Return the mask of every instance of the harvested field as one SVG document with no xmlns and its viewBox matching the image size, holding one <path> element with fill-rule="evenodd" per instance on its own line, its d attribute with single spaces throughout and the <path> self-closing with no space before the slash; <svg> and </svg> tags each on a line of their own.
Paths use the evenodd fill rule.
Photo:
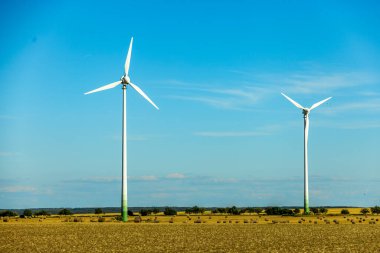
<svg viewBox="0 0 380 253">
<path fill-rule="evenodd" d="M 52 223 L 48 224 L 4 223 L 0 225 L 0 235 L 3 240 L 0 246 L 0 252 L 132 252 L 136 253 L 141 252 L 307 252 L 380 252 L 380 226 L 364 224 L 356 225 L 340 225 L 288 224 L 150 224 L 94 223 Z"/>
</svg>

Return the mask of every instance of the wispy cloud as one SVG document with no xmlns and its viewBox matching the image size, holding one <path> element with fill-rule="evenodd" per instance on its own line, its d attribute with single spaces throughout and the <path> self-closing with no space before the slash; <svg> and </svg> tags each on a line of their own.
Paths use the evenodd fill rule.
<svg viewBox="0 0 380 253">
<path fill-rule="evenodd" d="M 348 121 L 350 122 L 345 121 L 333 122 L 328 121 L 323 123 L 320 123 L 317 125 L 329 128 L 333 128 L 351 130 L 370 129 L 376 129 L 380 128 L 380 121 L 375 121 L 377 120 L 372 121 L 364 120 L 360 120 L 356 121 Z"/>
<path fill-rule="evenodd" d="M 290 93 L 312 94 L 326 93 L 349 88 L 369 85 L 378 83 L 379 79 L 375 74 L 363 72 L 333 72 L 335 73 L 319 72 L 314 73 L 312 72 L 308 72 L 304 73 L 297 73 L 289 74 L 284 77 L 282 81 L 278 80 L 285 85 L 284 90 Z"/>
<path fill-rule="evenodd" d="M 188 83 L 176 81 L 181 84 L 171 88 L 176 90 L 175 94 L 169 96 L 169 98 L 202 103 L 219 109 L 242 110 L 253 109 L 258 104 L 274 95 L 283 92 L 290 94 L 325 94 L 333 95 L 340 91 L 344 90 L 347 95 L 347 89 L 355 89 L 356 94 L 361 93 L 360 89 L 365 89 L 380 82 L 380 78 L 377 74 L 366 72 L 356 72 L 352 71 L 340 72 L 305 71 L 282 73 L 268 73 L 253 75 L 254 74 L 247 75 L 242 71 L 234 70 L 234 73 L 242 75 L 242 78 L 237 78 L 233 86 L 224 86 L 198 83 L 195 87 L 193 83 Z M 368 96 L 374 96 L 378 93 L 366 91 Z"/>
<path fill-rule="evenodd" d="M 170 174 L 169 174 L 165 177 L 168 179 L 184 179 L 187 177 L 182 173 L 172 173 Z"/>
<path fill-rule="evenodd" d="M 63 181 L 66 183 L 108 183 L 119 182 L 121 179 L 121 177 L 118 177 L 106 176 L 104 177 L 96 177 L 80 178 L 65 180 Z"/>
<path fill-rule="evenodd" d="M 153 175 L 145 175 L 145 176 L 129 177 L 128 176 L 128 180 L 137 181 L 154 181 L 158 180 L 158 177 Z"/>
<path fill-rule="evenodd" d="M 192 134 L 196 136 L 207 137 L 216 137 L 214 138 L 223 137 L 253 137 L 266 136 L 271 135 L 278 131 L 283 126 L 275 125 L 266 125 L 268 126 L 259 127 L 255 130 L 251 131 L 201 131 L 195 132 Z"/>
<path fill-rule="evenodd" d="M 331 113 L 335 113 L 351 111 L 359 111 L 357 110 L 364 112 L 380 112 L 380 99 L 369 99 L 371 100 L 367 100 L 355 102 L 345 103 L 340 105 L 334 106 L 334 107 Z"/>
<path fill-rule="evenodd" d="M 195 132 L 194 134 L 195 136 L 210 137 L 248 137 L 261 136 L 270 135 L 269 133 L 261 132 Z"/>
<path fill-rule="evenodd" d="M 212 87 L 206 85 L 202 88 L 198 88 L 184 89 L 187 93 L 184 95 L 172 95 L 168 98 L 183 100 L 188 101 L 193 101 L 203 103 L 208 105 L 214 107 L 222 109 L 241 110 L 248 109 L 253 105 L 258 103 L 263 96 L 267 91 L 266 89 L 252 85 L 247 84 L 241 85 L 233 85 L 238 88 Z"/>
<path fill-rule="evenodd" d="M 14 185 L 12 186 L 8 186 L 0 187 L 0 192 L 13 193 L 27 192 L 31 192 L 32 193 L 37 192 L 37 190 L 36 188 L 31 186 L 26 186 Z"/>
</svg>

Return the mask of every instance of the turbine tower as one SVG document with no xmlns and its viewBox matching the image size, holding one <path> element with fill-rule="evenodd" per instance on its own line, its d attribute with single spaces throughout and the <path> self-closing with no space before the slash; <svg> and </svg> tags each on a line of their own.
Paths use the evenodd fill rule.
<svg viewBox="0 0 380 253">
<path fill-rule="evenodd" d="M 314 109 L 327 101 L 333 97 L 331 97 L 327 98 L 321 101 L 314 104 L 309 108 L 304 107 L 299 104 L 286 95 L 282 93 L 281 94 L 294 105 L 298 108 L 301 109 L 304 116 L 304 211 L 305 215 L 310 213 L 309 207 L 309 203 L 308 182 L 308 142 L 309 122 L 309 115 L 310 111 Z"/>
<path fill-rule="evenodd" d="M 122 184 L 121 211 L 122 221 L 125 222 L 128 220 L 127 195 L 127 141 L 126 110 L 126 90 L 128 85 L 134 89 L 150 103 L 157 109 L 159 109 L 151 99 L 135 84 L 131 83 L 129 75 L 128 75 L 131 57 L 132 48 L 133 40 L 132 36 L 130 43 L 128 52 L 125 63 L 124 70 L 124 74 L 119 81 L 111 83 L 91 91 L 85 93 L 85 95 L 92 93 L 101 91 L 113 88 L 121 84 L 122 86 L 123 98 L 122 121 Z"/>
</svg>

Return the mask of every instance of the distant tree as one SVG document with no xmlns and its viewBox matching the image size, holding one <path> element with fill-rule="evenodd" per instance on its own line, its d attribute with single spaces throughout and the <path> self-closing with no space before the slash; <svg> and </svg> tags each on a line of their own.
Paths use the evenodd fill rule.
<svg viewBox="0 0 380 253">
<path fill-rule="evenodd" d="M 153 212 L 151 210 L 147 209 L 141 209 L 140 212 L 141 217 L 142 216 L 146 216 L 151 214 Z"/>
<path fill-rule="evenodd" d="M 323 207 L 319 209 L 319 212 L 323 214 L 325 214 L 329 211 L 328 210 L 327 208 L 323 208 Z"/>
<path fill-rule="evenodd" d="M 280 210 L 281 215 L 291 216 L 294 215 L 293 211 L 290 209 L 283 208 L 281 209 Z"/>
<path fill-rule="evenodd" d="M 255 209 L 254 207 L 254 212 L 258 214 L 258 215 L 264 211 L 264 210 L 265 209 L 256 207 Z"/>
<path fill-rule="evenodd" d="M 61 215 L 72 215 L 72 212 L 70 210 L 66 209 L 61 209 L 63 210 L 60 210 L 58 214 Z"/>
<path fill-rule="evenodd" d="M 363 215 L 367 214 L 371 211 L 367 208 L 362 208 L 360 211 Z"/>
<path fill-rule="evenodd" d="M 191 213 L 197 214 L 202 213 L 202 215 L 205 211 L 205 208 L 203 208 L 196 206 L 191 207 L 193 208 L 189 208 L 185 209 L 185 213 L 188 214 L 193 214 Z"/>
<path fill-rule="evenodd" d="M 177 215 L 177 211 L 172 208 L 168 207 L 166 207 L 164 211 L 164 214 L 167 215 Z"/>
<path fill-rule="evenodd" d="M 240 215 L 241 211 L 242 210 L 240 210 L 235 206 L 233 206 L 229 208 L 227 206 L 226 211 L 228 214 L 236 215 Z"/>
<path fill-rule="evenodd" d="M 350 214 L 349 210 L 347 209 L 342 209 L 341 212 L 341 214 L 346 215 Z"/>
<path fill-rule="evenodd" d="M 294 215 L 293 211 L 290 209 L 275 207 L 269 207 L 265 209 L 266 214 L 269 215 Z"/>
<path fill-rule="evenodd" d="M 128 212 L 128 216 L 134 216 L 134 213 L 130 210 L 128 210 L 127 214 Z"/>
<path fill-rule="evenodd" d="M 161 211 L 157 208 L 153 208 L 152 211 L 153 214 L 156 214 L 160 212 Z"/>
<path fill-rule="evenodd" d="M 372 214 L 380 214 L 380 207 L 378 206 L 374 206 L 376 207 L 372 207 L 371 210 Z"/>
<path fill-rule="evenodd" d="M 265 209 L 265 213 L 268 215 L 280 215 L 280 208 L 278 207 L 269 207 Z"/>
<path fill-rule="evenodd" d="M 200 213 L 200 208 L 198 206 L 194 206 L 191 208 L 191 212 L 196 214 Z"/>
<path fill-rule="evenodd" d="M 296 208 L 292 211 L 296 214 L 299 214 L 300 213 L 300 209 L 298 208 Z"/>
<path fill-rule="evenodd" d="M 48 212 L 44 210 L 41 210 L 34 213 L 35 216 L 48 216 L 51 214 L 49 213 Z"/>
<path fill-rule="evenodd" d="M 17 216 L 18 214 L 14 212 L 9 210 L 6 210 L 0 213 L 0 217 L 5 217 L 10 216 L 8 217 L 13 216 Z"/>
<path fill-rule="evenodd" d="M 103 210 L 100 208 L 96 208 L 94 211 L 95 214 L 103 214 Z"/>
<path fill-rule="evenodd" d="M 311 207 L 313 208 L 309 208 L 311 209 L 309 210 L 315 214 L 319 214 L 320 212 L 321 211 L 317 208 L 315 207 Z"/>
<path fill-rule="evenodd" d="M 32 216 L 32 210 L 28 209 L 25 209 L 23 212 L 24 217 L 28 217 Z"/>
</svg>

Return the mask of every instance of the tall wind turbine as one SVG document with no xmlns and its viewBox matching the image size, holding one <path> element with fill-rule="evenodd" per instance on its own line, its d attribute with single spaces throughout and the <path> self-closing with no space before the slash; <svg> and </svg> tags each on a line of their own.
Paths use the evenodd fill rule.
<svg viewBox="0 0 380 253">
<path fill-rule="evenodd" d="M 301 109 L 304 116 L 304 211 L 305 215 L 310 213 L 309 206 L 308 182 L 308 143 L 309 121 L 309 115 L 310 111 L 314 109 L 327 101 L 333 97 L 331 97 L 327 98 L 321 101 L 314 104 L 309 108 L 304 107 L 299 104 L 286 95 L 282 93 L 281 94 L 294 105 L 298 108 Z"/>
<path fill-rule="evenodd" d="M 91 91 L 84 94 L 86 95 L 92 93 L 101 91 L 113 88 L 121 84 L 122 86 L 123 97 L 122 124 L 122 186 L 121 209 L 121 213 L 122 219 L 125 223 L 128 219 L 127 198 L 127 137 L 126 114 L 126 91 L 128 84 L 134 89 L 150 103 L 157 109 L 159 109 L 151 99 L 135 84 L 131 83 L 129 75 L 128 75 L 131 57 L 132 48 L 133 40 L 132 36 L 130 43 L 128 52 L 125 63 L 124 70 L 124 74 L 119 81 L 111 83 Z"/>
</svg>

